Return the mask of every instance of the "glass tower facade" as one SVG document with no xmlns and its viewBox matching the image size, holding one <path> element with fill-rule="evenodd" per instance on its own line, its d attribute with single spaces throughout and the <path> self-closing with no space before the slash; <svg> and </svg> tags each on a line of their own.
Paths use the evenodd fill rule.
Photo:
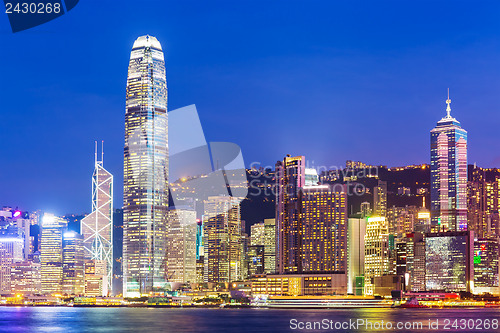
<svg viewBox="0 0 500 333">
<path fill-rule="evenodd" d="M 461 128 L 460 123 L 450 115 L 451 110 L 450 105 L 451 101 L 448 97 L 447 104 L 447 116 L 440 120 L 435 128 L 431 130 L 431 222 L 433 229 L 441 231 L 458 231 L 467 230 L 467 131 Z"/>
<path fill-rule="evenodd" d="M 473 233 L 468 232 L 451 232 L 426 234 L 425 242 L 426 264 L 426 291 L 439 291 L 452 292 L 463 291 L 472 292 L 474 287 L 474 277 L 473 258 L 474 242 Z"/>
<path fill-rule="evenodd" d="M 81 222 L 81 230 L 83 237 L 83 244 L 85 251 L 85 259 L 105 261 L 107 266 L 107 273 L 106 281 L 108 290 L 112 290 L 113 264 L 113 177 L 103 166 L 103 158 L 98 162 L 97 155 L 97 143 L 96 143 L 95 166 L 94 172 L 92 178 L 92 213 L 83 218 Z"/>
<path fill-rule="evenodd" d="M 129 61 L 126 95 L 124 164 L 124 235 L 123 258 L 123 283 L 125 296 L 135 296 L 157 291 L 163 291 L 166 286 L 166 232 L 168 201 L 168 151 L 167 94 L 165 62 L 161 46 L 157 39 L 151 36 L 141 36 L 134 43 Z"/>
</svg>

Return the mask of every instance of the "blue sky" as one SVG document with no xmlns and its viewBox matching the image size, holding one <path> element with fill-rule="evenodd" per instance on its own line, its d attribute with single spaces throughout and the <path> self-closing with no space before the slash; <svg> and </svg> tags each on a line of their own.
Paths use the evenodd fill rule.
<svg viewBox="0 0 500 333">
<path fill-rule="evenodd" d="M 12 34 L 5 13 L 0 19 L 0 72 L 2 78 L 0 88 L 2 129 L 0 133 L 0 205 L 18 206 L 24 210 L 45 209 L 59 214 L 89 212 L 94 140 L 105 140 L 105 167 L 115 175 L 116 208 L 122 205 L 122 165 L 126 77 L 129 53 L 135 38 L 144 34 L 156 36 L 162 44 L 166 57 L 170 110 L 196 103 L 207 141 L 228 141 L 241 145 L 246 165 L 253 161 L 270 166 L 287 154 L 303 154 L 316 165 L 343 165 L 346 159 L 396 166 L 429 162 L 429 131 L 445 113 L 446 88 L 451 90 L 452 113 L 469 133 L 469 162 L 486 167 L 500 167 L 499 112 L 500 93 L 500 2 L 492 1 L 271 1 L 151 1 L 82 0 L 72 11 L 53 21 L 29 30 Z"/>
</svg>

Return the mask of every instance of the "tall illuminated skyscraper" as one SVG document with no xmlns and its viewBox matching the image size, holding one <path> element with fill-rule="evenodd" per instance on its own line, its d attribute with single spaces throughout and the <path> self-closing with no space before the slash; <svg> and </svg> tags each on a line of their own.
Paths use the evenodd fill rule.
<svg viewBox="0 0 500 333">
<path fill-rule="evenodd" d="M 241 261 L 241 237 L 242 233 L 240 209 L 240 198 L 225 196 L 211 196 L 205 201 L 204 206 L 205 211 L 203 224 L 204 230 L 204 236 L 205 282 L 224 283 L 231 282 L 239 280 L 243 273 L 243 269 Z"/>
<path fill-rule="evenodd" d="M 95 167 L 92 179 L 92 213 L 81 220 L 81 230 L 83 237 L 83 244 L 85 251 L 85 259 L 105 261 L 107 265 L 107 290 L 112 290 L 113 243 L 113 177 L 103 166 L 103 152 L 101 155 L 101 162 L 97 157 L 97 143 L 96 141 L 95 163 Z"/>
<path fill-rule="evenodd" d="M 196 282 L 196 240 L 198 226 L 197 224 L 196 213 L 194 210 L 177 208 L 168 210 L 168 236 L 167 267 L 168 282 L 192 283 Z"/>
<path fill-rule="evenodd" d="M 40 257 L 41 265 L 41 289 L 43 294 L 62 293 L 63 268 L 63 234 L 64 230 L 67 226 L 67 221 L 50 214 L 45 213 L 43 217 L 42 222 L 41 247 L 41 253 Z"/>
<path fill-rule="evenodd" d="M 168 197 L 168 156 L 167 89 L 164 57 L 160 43 L 154 36 L 141 36 L 134 42 L 129 62 L 126 95 L 124 166 L 124 235 L 123 258 L 123 275 L 124 295 L 131 296 L 164 290 L 166 280 L 165 259 L 167 235 L 166 227 L 167 221 Z"/>
<path fill-rule="evenodd" d="M 314 186 L 304 186 L 299 193 L 299 222 L 300 228 L 299 247 L 300 259 L 298 273 L 320 273 L 347 272 L 347 196 L 345 192 L 336 192 L 328 185 L 316 185 Z"/>
<path fill-rule="evenodd" d="M 305 184 L 305 156 L 290 157 L 289 155 L 283 159 L 285 160 L 276 162 L 276 184 L 277 188 L 276 199 L 276 269 L 280 274 L 298 272 L 299 267 L 300 255 L 299 239 L 300 235 L 299 214 L 299 207 L 298 198 L 300 190 Z"/>
<path fill-rule="evenodd" d="M 460 122 L 451 116 L 451 101 L 448 93 L 447 106 L 447 116 L 440 120 L 435 128 L 431 130 L 431 223 L 434 228 L 443 231 L 459 231 L 467 229 L 467 131 L 461 128 Z"/>
<path fill-rule="evenodd" d="M 83 295 L 84 291 L 84 249 L 82 243 L 82 236 L 74 231 L 67 231 L 63 233 L 62 249 L 63 257 L 63 267 L 62 290 L 64 294 L 73 295 Z"/>
<path fill-rule="evenodd" d="M 389 236 L 387 222 L 385 217 L 374 216 L 367 219 L 366 230 L 364 238 L 365 247 L 364 264 L 364 295 L 374 295 L 374 291 L 375 287 L 374 282 L 374 278 L 390 274 L 390 267 Z"/>
<path fill-rule="evenodd" d="M 275 217 L 270 219 L 265 219 L 264 222 L 264 269 L 266 273 L 275 273 L 276 267 L 276 249 L 275 245 L 276 241 L 276 221 Z"/>
</svg>

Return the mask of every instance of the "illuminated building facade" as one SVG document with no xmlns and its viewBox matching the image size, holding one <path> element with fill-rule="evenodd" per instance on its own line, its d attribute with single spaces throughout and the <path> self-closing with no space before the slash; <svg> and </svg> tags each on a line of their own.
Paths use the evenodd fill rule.
<svg viewBox="0 0 500 333">
<path fill-rule="evenodd" d="M 374 205 L 373 214 L 377 216 L 380 216 L 385 217 L 387 212 L 387 182 L 385 181 L 380 181 L 379 179 L 377 186 L 374 187 Z"/>
<path fill-rule="evenodd" d="M 500 206 L 500 171 L 497 169 L 483 169 L 472 165 L 469 171 L 470 178 L 467 185 L 467 211 L 468 229 L 473 230 L 475 235 L 479 238 L 487 238 L 500 236 L 500 218 L 499 214 Z"/>
<path fill-rule="evenodd" d="M 389 232 L 389 234 L 397 236 L 402 236 L 406 234 L 414 231 L 414 226 L 418 217 L 419 209 L 415 206 L 397 207 L 393 206 L 387 210 L 387 217 Z"/>
<path fill-rule="evenodd" d="M 14 262 L 11 267 L 11 292 L 16 294 L 29 295 L 39 294 L 41 291 L 41 264 L 38 262 L 28 260 L 26 261 Z"/>
<path fill-rule="evenodd" d="M 101 260 L 106 262 L 108 275 L 106 280 L 108 290 L 112 290 L 113 270 L 113 177 L 103 166 L 103 151 L 100 162 L 97 158 L 97 143 L 96 141 L 95 166 L 92 178 L 92 212 L 81 220 L 81 230 L 83 237 L 83 244 L 85 251 L 85 259 L 90 260 Z"/>
<path fill-rule="evenodd" d="M 491 238 L 489 239 L 476 239 L 474 243 L 474 293 L 477 294 L 489 293 L 495 295 L 500 295 L 499 274 L 499 242 L 498 238 Z"/>
<path fill-rule="evenodd" d="M 204 229 L 204 238 L 205 282 L 222 283 L 226 283 L 239 280 L 242 274 L 241 252 L 241 238 L 242 232 L 241 228 L 240 199 L 238 198 L 226 196 L 211 196 L 204 202 L 205 210 L 203 225 Z"/>
<path fill-rule="evenodd" d="M 414 231 L 416 232 L 427 233 L 431 232 L 431 224 L 430 211 L 423 207 L 421 207 L 418 212 L 416 221 L 414 225 Z"/>
<path fill-rule="evenodd" d="M 300 259 L 299 244 L 300 230 L 298 213 L 299 209 L 298 202 L 298 197 L 300 189 L 305 185 L 305 156 L 300 156 L 294 157 L 286 156 L 283 161 L 276 162 L 276 231 L 277 235 L 276 242 L 276 269 L 280 274 L 298 272 Z"/>
<path fill-rule="evenodd" d="M 241 267 L 240 271 L 240 275 L 239 279 L 244 280 L 248 278 L 250 260 L 249 251 L 251 245 L 250 244 L 250 238 L 246 232 L 243 232 L 242 231 L 240 242 L 240 258 L 239 267 Z M 245 230 L 245 224 L 243 219 L 241 229 L 243 231 Z"/>
<path fill-rule="evenodd" d="M 406 291 L 425 291 L 425 247 L 424 236 L 422 233 L 414 232 L 408 233 L 398 241 L 396 245 L 397 253 L 397 258 L 396 275 L 402 278 L 403 280 Z"/>
<path fill-rule="evenodd" d="M 340 273 L 336 274 L 296 274 L 274 275 L 267 275 L 255 276 L 252 280 L 251 291 L 253 295 L 286 296 L 318 296 L 347 295 L 347 287 L 346 274 Z"/>
<path fill-rule="evenodd" d="M 460 231 L 467 230 L 467 136 L 467 132 L 461 128 L 460 123 L 450 115 L 451 111 L 450 105 L 451 101 L 448 96 L 447 102 L 447 116 L 440 120 L 435 128 L 431 130 L 431 222 L 433 226 L 437 226 L 442 231 Z"/>
<path fill-rule="evenodd" d="M 0 244 L 0 293 L 10 293 L 11 284 L 10 279 L 11 274 L 10 273 L 12 262 L 13 261 L 11 257 L 8 253 L 4 245 Z M 10 212 L 0 211 L 0 221 L 3 222 L 6 217 L 11 217 L 12 215 Z M 2 237 L 5 231 L 1 229 L 6 229 L 6 222 L 0 229 L 2 232 Z"/>
<path fill-rule="evenodd" d="M 258 223 L 254 224 L 251 226 L 250 239 L 250 244 L 251 246 L 260 245 L 264 245 L 265 239 L 265 225 L 262 221 L 262 223 Z"/>
<path fill-rule="evenodd" d="M 196 217 L 196 213 L 194 210 L 180 209 L 171 209 L 168 213 L 168 225 L 167 232 L 168 236 L 167 257 L 167 275 L 169 282 L 193 283 L 196 282 L 196 253 L 197 231 L 198 227 Z"/>
<path fill-rule="evenodd" d="M 467 231 L 462 232 L 447 232 L 426 234 L 425 238 L 426 256 L 426 291 L 434 291 L 457 292 L 462 291 L 473 292 L 474 286 L 474 274 L 473 257 L 474 243 L 473 232 Z"/>
<path fill-rule="evenodd" d="M 298 199 L 299 205 L 299 254 L 298 273 L 307 273 L 346 272 L 347 268 L 347 196 L 345 192 L 336 192 L 328 185 L 318 185 L 314 186 L 305 186 L 300 190 Z"/>
<path fill-rule="evenodd" d="M 45 213 L 43 217 L 42 222 L 41 247 L 40 261 L 41 263 L 41 289 L 44 294 L 62 293 L 63 267 L 63 233 L 67 226 L 67 221 L 50 214 Z"/>
<path fill-rule="evenodd" d="M 375 216 L 367 218 L 366 232 L 364 240 L 365 244 L 364 279 L 364 295 L 374 295 L 374 282 L 375 278 L 391 274 L 390 255 L 390 237 L 389 237 L 387 221 L 385 217 Z"/>
<path fill-rule="evenodd" d="M 108 296 L 107 281 L 107 263 L 103 260 L 86 260 L 84 265 L 85 289 L 85 296 Z"/>
<path fill-rule="evenodd" d="M 364 291 L 364 271 L 365 249 L 365 239 L 367 219 L 362 213 L 360 216 L 351 216 L 348 220 L 347 243 L 347 290 L 348 294 L 363 295 Z"/>
<path fill-rule="evenodd" d="M 123 283 L 125 296 L 134 296 L 157 291 L 163 291 L 166 286 L 166 259 L 168 192 L 168 133 L 167 110 L 167 89 L 164 57 L 161 46 L 157 39 L 151 36 L 141 36 L 134 43 L 129 61 L 126 95 L 124 164 L 124 234 L 123 257 Z"/>
<path fill-rule="evenodd" d="M 248 247 L 248 277 L 250 277 L 264 273 L 264 245 L 252 245 Z"/>
<path fill-rule="evenodd" d="M 276 245 L 275 247 L 276 239 L 276 221 L 273 217 L 272 219 L 265 219 L 264 222 L 264 269 L 266 274 L 275 273 L 276 269 Z"/>
<path fill-rule="evenodd" d="M 63 267 L 62 290 L 63 294 L 74 295 L 84 295 L 84 256 L 83 237 L 78 233 L 71 231 L 67 231 L 63 233 L 63 241 L 62 245 L 63 253 Z"/>
</svg>

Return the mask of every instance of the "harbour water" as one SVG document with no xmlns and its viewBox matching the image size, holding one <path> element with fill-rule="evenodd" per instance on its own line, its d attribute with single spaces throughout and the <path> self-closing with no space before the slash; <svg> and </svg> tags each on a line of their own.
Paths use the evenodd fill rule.
<svg viewBox="0 0 500 333">
<path fill-rule="evenodd" d="M 0 332 L 123 332 L 301 332 L 387 332 L 391 331 L 412 332 L 448 332 L 453 331 L 470 332 L 474 331 L 489 332 L 499 332 L 500 309 L 383 309 L 279 309 L 199 309 L 187 308 L 183 309 L 155 308 L 82 308 L 60 307 L 0 307 Z M 407 328 L 398 329 L 398 323 L 403 323 Z M 429 328 L 429 323 L 435 326 Z"/>
</svg>

